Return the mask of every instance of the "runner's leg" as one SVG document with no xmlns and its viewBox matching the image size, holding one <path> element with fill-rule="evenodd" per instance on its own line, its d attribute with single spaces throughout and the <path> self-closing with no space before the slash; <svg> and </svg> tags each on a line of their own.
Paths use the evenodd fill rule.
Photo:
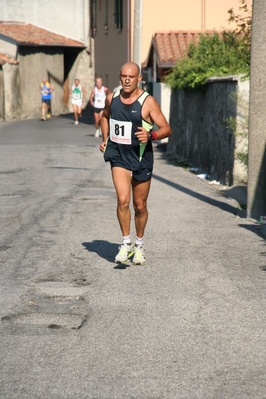
<svg viewBox="0 0 266 399">
<path fill-rule="evenodd" d="M 132 180 L 133 198 L 133 205 L 135 212 L 135 221 L 136 235 L 139 239 L 144 237 L 144 233 L 148 218 L 147 201 L 148 196 L 150 188 L 151 180 L 145 181 L 137 181 L 134 179 Z"/>
<path fill-rule="evenodd" d="M 45 119 L 46 115 L 46 105 L 44 101 L 42 101 L 42 118 Z"/>
<path fill-rule="evenodd" d="M 100 135 L 99 126 L 99 122 L 100 118 L 99 117 L 99 113 L 95 112 L 94 113 L 94 118 L 96 131 L 95 133 L 95 137 L 99 137 Z"/>
<path fill-rule="evenodd" d="M 94 117 L 96 131 L 99 127 L 99 113 L 95 112 L 94 113 Z"/>
<path fill-rule="evenodd" d="M 100 115 L 98 117 L 98 119 L 99 117 L 98 122 L 99 136 L 102 136 L 101 125 L 101 118 L 103 113 L 103 109 L 98 115 Z"/>
<path fill-rule="evenodd" d="M 112 167 L 112 176 L 114 185 L 116 190 L 117 198 L 117 215 L 121 230 L 123 236 L 130 236 L 130 227 L 131 215 L 129 206 L 131 197 L 131 183 L 132 179 L 131 175 L 131 171 L 120 167 Z"/>
<path fill-rule="evenodd" d="M 78 120 L 78 106 L 75 104 L 73 104 L 74 114 L 74 119 L 76 123 Z"/>
</svg>

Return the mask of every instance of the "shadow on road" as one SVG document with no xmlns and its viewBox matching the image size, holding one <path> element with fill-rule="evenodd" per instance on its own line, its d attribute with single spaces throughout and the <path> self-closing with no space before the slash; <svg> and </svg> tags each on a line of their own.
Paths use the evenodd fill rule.
<svg viewBox="0 0 266 399">
<path fill-rule="evenodd" d="M 93 125 L 94 125 L 94 120 L 93 109 L 91 105 L 90 104 L 86 104 L 88 105 L 82 110 L 82 115 L 80 118 L 80 122 L 84 124 Z M 65 119 L 69 119 L 71 121 L 75 120 L 74 119 L 74 115 L 73 112 L 71 113 L 62 114 L 59 116 Z"/>
<path fill-rule="evenodd" d="M 99 256 L 110 262 L 113 262 L 116 255 L 119 244 L 111 243 L 107 241 L 101 240 L 95 240 L 91 242 L 83 242 L 82 244 L 87 251 L 96 253 Z"/>
<path fill-rule="evenodd" d="M 193 197 L 196 198 L 201 201 L 208 203 L 208 204 L 219 208 L 224 211 L 228 212 L 241 217 L 245 217 L 246 215 L 246 210 L 240 209 L 238 209 L 231 205 L 225 203 L 206 196 L 201 194 L 197 192 L 182 186 L 177 183 L 175 183 L 160 176 L 153 174 L 153 178 L 173 188 Z"/>
<path fill-rule="evenodd" d="M 89 252 L 93 252 L 95 253 L 102 258 L 108 261 L 109 262 L 114 263 L 115 256 L 116 256 L 119 245 L 120 244 L 111 243 L 107 241 L 99 240 L 95 240 L 91 242 L 83 242 L 82 244 L 85 249 Z M 131 265 L 129 260 L 127 264 L 115 264 L 114 269 L 120 270 L 124 270 Z"/>
<path fill-rule="evenodd" d="M 243 224 L 239 224 L 239 227 L 243 228 L 251 232 L 256 234 L 260 237 L 265 240 L 266 238 L 266 231 L 265 227 L 259 224 L 249 225 Z"/>
</svg>

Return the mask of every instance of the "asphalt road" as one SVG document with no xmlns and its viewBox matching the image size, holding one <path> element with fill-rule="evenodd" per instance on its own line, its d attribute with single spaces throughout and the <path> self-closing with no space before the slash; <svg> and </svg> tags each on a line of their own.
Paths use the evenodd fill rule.
<svg viewBox="0 0 266 399">
<path fill-rule="evenodd" d="M 145 267 L 126 266 L 120 268 L 113 262 L 121 237 L 116 217 L 116 199 L 108 164 L 104 163 L 99 149 L 100 139 L 95 137 L 91 118 L 83 117 L 79 126 L 74 126 L 72 116 L 61 116 L 47 121 L 29 120 L 0 123 L 0 323 L 1 346 L 0 399 L 266 399 L 266 256 L 265 241 L 262 228 L 252 220 L 248 220 L 235 199 L 221 195 L 221 191 L 182 168 L 174 165 L 165 158 L 162 146 L 154 145 L 156 161 L 149 201 L 149 218 L 145 239 L 147 263 Z"/>
</svg>

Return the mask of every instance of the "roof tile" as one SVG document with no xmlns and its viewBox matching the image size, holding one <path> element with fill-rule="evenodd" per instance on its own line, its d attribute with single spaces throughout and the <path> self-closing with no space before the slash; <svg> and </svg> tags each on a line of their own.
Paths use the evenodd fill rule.
<svg viewBox="0 0 266 399">
<path fill-rule="evenodd" d="M 60 46 L 81 47 L 85 47 L 83 43 L 49 31 L 45 29 L 40 28 L 34 25 L 25 23 L 0 21 L 0 38 L 8 37 L 13 40 L 18 44 L 23 45 L 34 46 L 38 45 L 47 46 Z"/>
<path fill-rule="evenodd" d="M 6 63 L 11 64 L 15 64 L 16 66 L 19 62 L 19 61 L 15 59 L 16 58 L 10 56 L 7 54 L 5 54 L 1 53 L 0 56 L 0 65 L 4 65 Z"/>
<path fill-rule="evenodd" d="M 189 45 L 192 43 L 196 44 L 199 40 L 200 34 L 205 33 L 209 34 L 213 31 L 207 31 L 203 32 L 199 31 L 170 31 L 168 32 L 155 32 L 152 39 L 151 47 L 155 47 L 154 48 L 157 54 L 158 60 L 158 66 L 164 68 L 170 68 L 174 66 L 178 60 L 183 60 L 189 49 Z M 149 55 L 146 61 L 145 61 L 143 66 L 146 67 L 148 63 Z M 150 47 L 149 56 L 152 49 Z"/>
</svg>

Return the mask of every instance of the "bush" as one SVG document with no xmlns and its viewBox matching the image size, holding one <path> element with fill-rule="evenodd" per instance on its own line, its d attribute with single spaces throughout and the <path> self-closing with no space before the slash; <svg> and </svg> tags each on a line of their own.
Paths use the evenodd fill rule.
<svg viewBox="0 0 266 399">
<path fill-rule="evenodd" d="M 248 74 L 250 65 L 250 54 L 247 50 L 245 41 L 234 33 L 225 31 L 220 34 L 215 32 L 211 35 L 207 34 L 201 34 L 198 45 L 190 44 L 189 51 L 187 57 L 182 61 L 177 63 L 170 73 L 165 78 L 165 83 L 169 85 L 172 89 L 199 89 L 204 87 L 209 77 L 216 76 L 223 76 L 233 74 Z"/>
<path fill-rule="evenodd" d="M 221 33 L 214 32 L 211 34 L 204 34 L 200 35 L 200 39 L 198 44 L 191 44 L 186 58 L 182 61 L 178 61 L 176 65 L 166 77 L 164 81 L 173 89 L 182 89 L 187 90 L 200 89 L 204 88 L 208 79 L 213 76 L 222 76 L 240 74 L 244 74 L 249 75 L 250 65 L 251 20 L 250 15 L 244 17 L 234 13 L 233 9 L 228 10 L 230 22 L 234 21 L 237 27 L 232 31 L 225 30 Z M 240 0 L 241 8 L 245 13 L 249 13 L 245 0 Z"/>
</svg>

